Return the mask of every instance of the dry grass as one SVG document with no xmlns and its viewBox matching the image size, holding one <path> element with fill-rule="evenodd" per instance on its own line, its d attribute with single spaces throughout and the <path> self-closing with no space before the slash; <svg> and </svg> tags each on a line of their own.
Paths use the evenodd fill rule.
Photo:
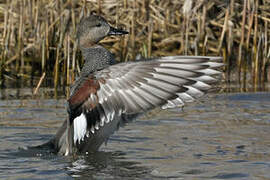
<svg viewBox="0 0 270 180">
<path fill-rule="evenodd" d="M 238 71 L 238 82 L 245 82 L 250 81 L 255 86 L 267 80 L 270 52 L 269 42 L 270 38 L 270 2 L 266 0 L 250 0 L 212 1 L 200 0 L 196 1 L 186 0 L 110 0 L 58 0 L 8 0 L 0 2 L 0 83 L 4 84 L 4 79 L 12 77 L 23 77 L 27 78 L 36 77 L 53 77 L 55 87 L 62 85 L 68 85 L 72 83 L 76 74 L 79 73 L 82 60 L 75 42 L 76 26 L 82 17 L 94 12 L 103 16 L 113 25 L 129 30 L 130 35 L 122 38 L 114 38 L 106 39 L 101 43 L 110 49 L 120 60 L 125 61 L 135 58 L 137 54 L 147 57 L 184 54 L 193 55 L 220 55 L 224 57 L 224 62 L 228 65 L 225 70 L 227 79 L 232 79 L 231 72 L 235 67 Z"/>
</svg>

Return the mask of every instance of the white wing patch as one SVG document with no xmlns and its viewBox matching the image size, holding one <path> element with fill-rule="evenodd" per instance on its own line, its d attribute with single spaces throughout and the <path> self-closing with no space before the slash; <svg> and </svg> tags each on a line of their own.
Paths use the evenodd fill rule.
<svg viewBox="0 0 270 180">
<path fill-rule="evenodd" d="M 80 141 L 83 141 L 85 134 L 86 136 L 87 128 L 87 121 L 85 116 L 82 112 L 82 114 L 74 119 L 74 137 L 73 137 L 75 145 L 78 139 L 78 143 L 80 143 Z"/>
</svg>

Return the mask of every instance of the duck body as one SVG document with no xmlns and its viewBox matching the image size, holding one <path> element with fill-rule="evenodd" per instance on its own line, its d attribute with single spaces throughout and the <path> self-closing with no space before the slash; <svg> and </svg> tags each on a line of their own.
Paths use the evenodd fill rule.
<svg viewBox="0 0 270 180">
<path fill-rule="evenodd" d="M 107 36 L 128 34 L 122 30 L 116 29 L 110 26 L 105 19 L 99 16 L 92 15 L 83 19 L 79 25 L 78 32 L 78 36 L 79 46 L 82 52 L 85 63 L 82 69 L 81 74 L 72 87 L 70 97 L 67 102 L 68 104 L 68 117 L 59 130 L 53 139 L 44 145 L 53 149 L 57 154 L 67 155 L 97 151 L 99 148 L 119 126 L 145 112 L 161 105 L 162 109 L 179 107 L 183 106 L 185 102 L 189 102 L 201 96 L 211 88 L 210 84 L 217 80 L 211 76 L 221 73 L 215 69 L 223 65 L 217 62 L 222 58 L 218 57 L 188 56 L 172 56 L 134 61 L 123 63 L 117 63 L 109 51 L 96 43 Z"/>
</svg>

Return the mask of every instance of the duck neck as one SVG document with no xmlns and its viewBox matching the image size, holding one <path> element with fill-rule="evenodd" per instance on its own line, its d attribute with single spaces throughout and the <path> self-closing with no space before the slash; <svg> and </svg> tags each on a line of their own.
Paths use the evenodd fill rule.
<svg viewBox="0 0 270 180">
<path fill-rule="evenodd" d="M 105 48 L 99 45 L 95 45 L 95 46 L 84 48 L 86 47 L 82 47 L 80 48 L 85 62 L 82 69 L 81 74 L 81 76 L 87 76 L 92 73 L 96 71 L 101 70 L 109 66 L 110 65 L 115 64 L 115 61 L 113 56 L 112 53 Z"/>
</svg>

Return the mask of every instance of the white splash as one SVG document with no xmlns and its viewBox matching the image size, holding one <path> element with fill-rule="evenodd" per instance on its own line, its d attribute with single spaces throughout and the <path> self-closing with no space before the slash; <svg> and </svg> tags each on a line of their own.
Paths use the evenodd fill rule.
<svg viewBox="0 0 270 180">
<path fill-rule="evenodd" d="M 74 142 L 76 145 L 77 139 L 79 144 L 81 140 L 83 141 L 85 135 L 87 130 L 87 121 L 85 115 L 82 113 L 81 115 L 75 118 L 73 124 L 74 122 Z"/>
</svg>

